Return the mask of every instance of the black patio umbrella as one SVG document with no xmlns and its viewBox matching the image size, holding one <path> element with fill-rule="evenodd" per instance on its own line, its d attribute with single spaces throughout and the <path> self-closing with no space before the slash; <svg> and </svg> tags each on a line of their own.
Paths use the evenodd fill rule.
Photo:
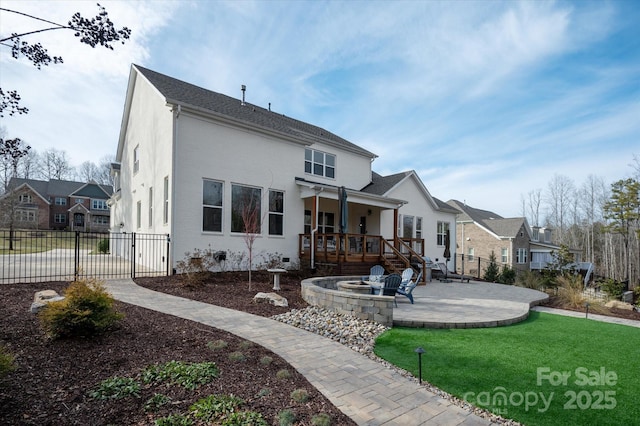
<svg viewBox="0 0 640 426">
<path fill-rule="evenodd" d="M 447 261 L 445 265 L 446 268 L 445 273 L 445 279 L 447 279 L 448 271 L 448 263 L 450 259 L 451 255 L 450 250 L 450 231 L 451 230 L 447 229 L 445 234 L 445 238 L 444 243 L 445 247 L 444 251 L 443 256 Z"/>
<path fill-rule="evenodd" d="M 347 196 L 346 188 L 343 186 L 338 189 L 340 217 L 339 229 L 341 234 L 343 234 L 347 232 L 348 213 Z"/>
</svg>

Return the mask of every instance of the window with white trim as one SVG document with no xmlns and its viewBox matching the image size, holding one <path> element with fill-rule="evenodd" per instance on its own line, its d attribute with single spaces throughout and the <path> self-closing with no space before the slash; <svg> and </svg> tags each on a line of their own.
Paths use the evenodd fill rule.
<svg viewBox="0 0 640 426">
<path fill-rule="evenodd" d="M 139 171 L 139 145 L 138 145 L 134 148 L 133 153 L 133 172 L 136 173 Z"/>
<path fill-rule="evenodd" d="M 99 225 L 108 225 L 109 223 L 109 216 L 104 216 L 94 215 L 93 218 L 93 223 Z"/>
<path fill-rule="evenodd" d="M 474 248 L 470 247 L 469 247 L 467 251 L 467 260 L 469 261 L 473 261 L 474 259 Z"/>
<path fill-rule="evenodd" d="M 269 235 L 276 235 L 283 236 L 284 211 L 284 192 L 276 190 L 269 190 Z"/>
<path fill-rule="evenodd" d="M 91 209 L 94 210 L 108 210 L 109 208 L 106 200 L 95 199 L 91 199 Z"/>
<path fill-rule="evenodd" d="M 252 187 L 238 184 L 232 184 L 231 193 L 231 232 L 242 233 L 261 234 L 261 188 Z"/>
<path fill-rule="evenodd" d="M 148 197 L 148 226 L 151 227 L 153 226 L 153 188 L 151 187 L 149 188 Z"/>
<path fill-rule="evenodd" d="M 305 148 L 305 173 L 330 178 L 335 178 L 336 157 L 335 155 L 314 150 L 310 148 Z"/>
<path fill-rule="evenodd" d="M 416 223 L 415 238 L 417 239 L 421 239 L 422 237 L 422 217 L 416 217 Z"/>
<path fill-rule="evenodd" d="M 66 197 L 55 197 L 55 205 L 58 205 L 63 206 L 67 204 L 67 200 Z"/>
<path fill-rule="evenodd" d="M 402 238 L 413 238 L 413 234 L 414 216 L 408 215 L 403 215 L 402 220 Z"/>
<path fill-rule="evenodd" d="M 527 249 L 523 248 L 517 248 L 516 255 L 516 262 L 519 264 L 523 264 L 527 263 Z"/>
<path fill-rule="evenodd" d="M 76 198 L 75 200 L 75 204 L 83 204 L 84 200 L 85 199 L 80 198 Z"/>
<path fill-rule="evenodd" d="M 15 216 L 17 221 L 20 222 L 35 222 L 36 220 L 36 212 L 33 210 L 22 210 L 20 209 L 15 211 L 16 216 Z"/>
<path fill-rule="evenodd" d="M 21 194 L 19 197 L 19 202 L 22 203 L 29 204 L 33 202 L 33 198 L 32 195 L 25 193 L 26 194 Z"/>
<path fill-rule="evenodd" d="M 54 223 L 58 224 L 62 224 L 66 223 L 66 214 L 54 214 Z"/>
<path fill-rule="evenodd" d="M 167 175 L 164 179 L 163 186 L 163 223 L 166 224 L 168 223 L 169 211 L 169 179 Z"/>
<path fill-rule="evenodd" d="M 223 196 L 223 182 L 204 179 L 203 182 L 203 231 L 210 232 L 222 232 L 222 218 Z M 168 179 L 166 179 L 167 187 L 168 189 Z M 168 214 L 168 207 L 164 207 L 167 209 L 167 216 Z"/>
<path fill-rule="evenodd" d="M 437 224 L 437 230 L 436 234 L 437 238 L 437 245 L 440 246 L 444 246 L 445 244 L 445 240 L 447 231 L 451 228 L 449 222 L 438 221 Z"/>
<path fill-rule="evenodd" d="M 504 264 L 510 263 L 508 261 L 508 249 L 506 248 L 501 248 L 501 262 Z"/>
</svg>

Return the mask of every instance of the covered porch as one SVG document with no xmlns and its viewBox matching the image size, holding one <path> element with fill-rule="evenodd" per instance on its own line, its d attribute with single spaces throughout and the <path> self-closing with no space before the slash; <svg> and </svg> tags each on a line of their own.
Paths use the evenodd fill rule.
<svg viewBox="0 0 640 426">
<path fill-rule="evenodd" d="M 399 217 L 398 210 L 406 201 L 384 197 L 346 188 L 311 182 L 299 178 L 297 182 L 300 189 L 300 195 L 304 202 L 304 232 L 299 234 L 298 253 L 300 259 L 308 260 L 312 268 L 316 268 L 318 264 L 332 264 L 341 273 L 354 273 L 367 271 L 371 264 L 382 264 L 388 272 L 399 272 L 412 266 L 416 274 L 423 272 L 423 281 L 428 276 L 424 259 L 424 240 L 414 238 L 402 239 L 396 236 L 399 225 Z M 382 212 L 393 210 L 392 223 L 384 223 Z M 391 238 L 386 238 L 383 234 L 390 234 Z"/>
</svg>

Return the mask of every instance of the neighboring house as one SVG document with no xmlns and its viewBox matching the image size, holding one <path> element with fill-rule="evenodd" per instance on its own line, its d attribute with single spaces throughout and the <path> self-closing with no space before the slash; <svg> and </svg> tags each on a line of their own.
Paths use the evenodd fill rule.
<svg viewBox="0 0 640 426">
<path fill-rule="evenodd" d="M 463 255 L 468 269 L 473 268 L 478 258 L 488 261 L 492 251 L 495 255 L 498 264 L 505 264 L 517 270 L 538 270 L 546 268 L 553 260 L 552 253 L 558 251 L 560 247 L 551 242 L 551 228 L 530 227 L 525 217 L 505 218 L 493 212 L 474 208 L 456 200 L 451 200 L 446 203 L 462 212 L 457 217 L 456 243 L 459 254 Z M 576 262 L 580 262 L 580 250 L 571 250 Z"/>
<path fill-rule="evenodd" d="M 454 233 L 455 215 L 451 209 L 433 199 L 414 172 L 408 172 L 393 186 L 378 185 L 386 179 L 372 172 L 371 165 L 376 155 L 326 130 L 249 103 L 236 99 L 133 65 L 131 69 L 115 163 L 112 169 L 116 185 L 112 201 L 112 232 L 160 233 L 169 235 L 172 243 L 171 266 L 197 248 L 246 254 L 244 215 L 252 206 L 260 219 L 253 251 L 279 256 L 285 265 L 292 266 L 305 261 L 340 265 L 378 263 L 400 242 L 395 237 L 402 215 L 415 217 L 413 224 L 406 220 L 406 236 L 425 239 L 428 250 L 437 250 L 436 234 L 438 221 L 449 222 Z M 439 253 L 427 251 L 425 255 L 438 257 Z"/>
<path fill-rule="evenodd" d="M 108 202 L 112 192 L 111 186 L 101 185 L 94 182 L 87 183 L 70 181 L 56 180 L 43 181 L 39 180 L 12 178 L 8 187 L 15 188 L 1 197 L 4 201 L 3 210 L 10 210 L 14 212 L 14 228 L 26 228 L 102 232 L 108 231 L 110 226 L 110 213 Z"/>
</svg>

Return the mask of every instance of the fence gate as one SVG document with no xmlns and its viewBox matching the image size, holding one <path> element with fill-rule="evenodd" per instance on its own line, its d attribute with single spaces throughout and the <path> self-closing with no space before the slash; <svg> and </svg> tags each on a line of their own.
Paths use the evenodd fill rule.
<svg viewBox="0 0 640 426">
<path fill-rule="evenodd" d="M 49 231 L 22 230 L 16 231 L 0 230 L 0 283 L 38 282 L 49 281 L 67 281 L 82 277 L 93 277 L 103 279 L 132 278 L 147 276 L 170 275 L 170 239 L 168 234 L 111 233 Z"/>
</svg>

